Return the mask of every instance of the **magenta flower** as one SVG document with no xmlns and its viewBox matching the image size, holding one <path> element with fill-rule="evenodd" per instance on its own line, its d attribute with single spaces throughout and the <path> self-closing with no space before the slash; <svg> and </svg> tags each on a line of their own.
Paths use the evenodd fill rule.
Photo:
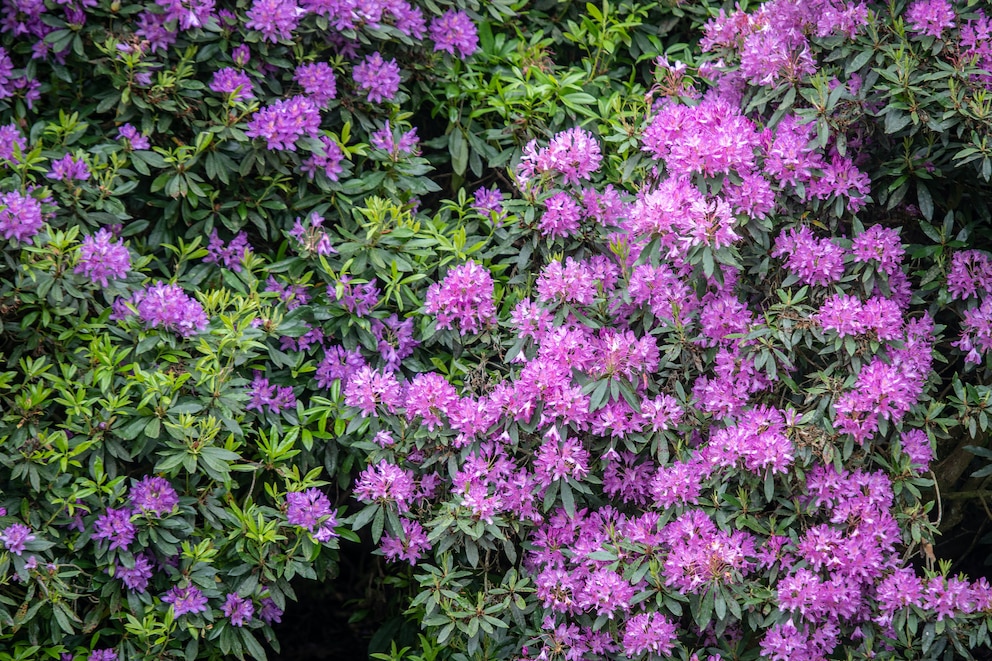
<svg viewBox="0 0 992 661">
<path fill-rule="evenodd" d="M 89 167 L 84 159 L 75 157 L 70 154 L 65 154 L 62 158 L 52 161 L 51 165 L 51 169 L 46 176 L 50 179 L 58 180 L 68 185 L 74 181 L 84 181 L 89 179 L 91 175 Z"/>
<path fill-rule="evenodd" d="M 300 65 L 295 71 L 294 78 L 301 86 L 306 94 L 319 106 L 325 106 L 336 97 L 336 80 L 333 70 L 327 62 L 316 62 Z"/>
<path fill-rule="evenodd" d="M 444 15 L 432 19 L 429 30 L 429 36 L 435 43 L 434 50 L 447 52 L 453 55 L 458 54 L 463 60 L 473 54 L 478 48 L 478 34 L 475 25 L 465 12 L 449 9 Z"/>
<path fill-rule="evenodd" d="M 231 67 L 226 67 L 215 72 L 209 86 L 212 91 L 222 94 L 232 95 L 234 101 L 244 102 L 255 98 L 250 77 L 244 71 Z"/>
<path fill-rule="evenodd" d="M 168 480 L 162 477 L 154 476 L 145 476 L 130 489 L 130 500 L 133 506 L 144 512 L 151 513 L 158 517 L 172 513 L 178 504 L 179 500 L 177 493 Z"/>
<path fill-rule="evenodd" d="M 131 301 L 136 307 L 140 317 L 150 328 L 162 327 L 184 337 L 189 337 L 203 330 L 207 325 L 207 318 L 201 305 L 185 293 L 179 285 L 159 282 L 142 291 L 136 292 Z"/>
<path fill-rule="evenodd" d="M 135 538 L 136 531 L 131 519 L 131 509 L 118 509 L 108 508 L 105 513 L 99 516 L 95 521 L 93 539 L 98 540 L 105 539 L 109 541 L 109 550 L 126 549 Z"/>
<path fill-rule="evenodd" d="M 290 40 L 304 10 L 298 6 L 296 0 L 254 0 L 251 7 L 247 12 L 247 20 L 244 26 L 261 32 L 265 40 L 273 43 Z"/>
<path fill-rule="evenodd" d="M 412 471 L 405 470 L 387 461 L 383 460 L 376 464 L 368 466 L 359 476 L 354 491 L 356 498 L 365 503 L 377 503 L 385 505 L 394 503 L 400 512 L 406 512 L 412 503 L 416 492 L 416 485 Z"/>
<path fill-rule="evenodd" d="M 247 136 L 253 138 L 264 138 L 267 143 L 267 149 L 274 151 L 284 150 L 296 151 L 296 141 L 302 137 L 319 138 L 320 112 L 314 101 L 304 96 L 295 96 L 288 99 L 278 101 L 257 111 L 248 124 Z"/>
<path fill-rule="evenodd" d="M 401 524 L 403 532 L 402 537 L 397 537 L 386 533 L 381 540 L 380 548 L 384 556 L 390 561 L 403 560 L 414 566 L 424 553 L 432 549 L 432 545 L 429 541 L 423 526 L 416 520 L 402 519 Z"/>
<path fill-rule="evenodd" d="M 3 530 L 0 534 L 0 539 L 8 551 L 18 556 L 22 555 L 27 543 L 36 540 L 29 527 L 20 523 L 14 523 Z"/>
<path fill-rule="evenodd" d="M 345 390 L 345 405 L 359 408 L 364 416 L 370 415 L 375 416 L 377 407 L 381 405 L 391 414 L 401 405 L 402 397 L 399 384 L 393 374 L 388 372 L 384 373 L 367 366 L 362 366 L 349 380 Z"/>
<path fill-rule="evenodd" d="M 478 333 L 495 320 L 494 285 L 490 271 L 472 260 L 467 262 L 454 268 L 447 274 L 442 282 L 433 284 L 429 289 L 426 298 L 424 309 L 427 314 L 435 315 L 438 329 L 458 328 L 460 334 Z"/>
<path fill-rule="evenodd" d="M 118 654 L 112 649 L 101 649 L 99 650 L 94 650 L 87 656 L 87 661 L 118 661 Z"/>
<path fill-rule="evenodd" d="M 118 128 L 117 140 L 124 140 L 131 150 L 147 150 L 151 146 L 147 136 L 138 132 L 134 126 L 127 122 Z"/>
<path fill-rule="evenodd" d="M 247 623 L 251 621 L 254 611 L 254 606 L 251 600 L 246 598 L 241 597 L 235 593 L 229 593 L 223 606 L 222 611 L 225 616 L 229 618 L 232 626 L 242 627 Z"/>
<path fill-rule="evenodd" d="M 292 386 L 280 386 L 270 385 L 268 379 L 262 376 L 262 372 L 256 371 L 252 382 L 249 388 L 249 401 L 245 406 L 245 410 L 255 410 L 261 413 L 267 411 L 277 415 L 284 410 L 296 409 L 297 401 Z"/>
<path fill-rule="evenodd" d="M 354 66 L 353 77 L 359 88 L 366 91 L 369 102 L 374 103 L 393 100 L 399 89 L 400 81 L 400 70 L 395 58 L 385 62 L 379 52 L 375 52 L 365 58 L 363 62 Z"/>
<path fill-rule="evenodd" d="M 327 496 L 318 489 L 312 488 L 302 492 L 290 492 L 287 496 L 287 520 L 289 524 L 299 526 L 308 530 L 319 541 L 324 542 L 340 535 L 334 530 L 337 525 L 337 520 Z"/>
<path fill-rule="evenodd" d="M 207 611 L 207 599 L 197 587 L 192 585 L 184 587 L 174 586 L 160 599 L 165 603 L 172 604 L 174 611 L 174 615 L 178 617 L 188 613 L 196 614 Z"/>
<path fill-rule="evenodd" d="M 79 260 L 73 272 L 89 278 L 94 284 L 98 284 L 102 287 L 108 287 L 110 279 L 125 279 L 131 268 L 130 253 L 121 240 L 113 241 L 113 236 L 107 229 L 102 228 L 94 235 L 86 236 L 83 240 L 79 253 Z"/>
<path fill-rule="evenodd" d="M 956 15 L 952 5 L 948 0 L 914 0 L 906 10 L 905 17 L 908 29 L 912 32 L 925 36 L 940 38 L 945 30 L 954 27 Z"/>
</svg>

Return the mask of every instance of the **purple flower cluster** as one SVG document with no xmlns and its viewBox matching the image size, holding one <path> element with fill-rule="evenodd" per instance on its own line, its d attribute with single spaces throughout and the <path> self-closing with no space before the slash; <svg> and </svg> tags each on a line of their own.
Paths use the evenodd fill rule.
<svg viewBox="0 0 992 661">
<path fill-rule="evenodd" d="M 287 520 L 289 524 L 299 526 L 308 530 L 318 542 L 325 542 L 340 535 L 334 530 L 337 525 L 337 520 L 327 496 L 318 489 L 312 488 L 302 492 L 290 492 L 287 496 Z"/>
<path fill-rule="evenodd" d="M 424 553 L 433 548 L 422 525 L 417 520 L 401 519 L 402 536 L 384 535 L 380 544 L 380 548 L 384 556 L 390 561 L 403 560 L 414 566 Z"/>
<path fill-rule="evenodd" d="M 242 597 L 235 593 L 229 593 L 221 609 L 225 617 L 229 618 L 231 625 L 237 627 L 241 627 L 250 622 L 254 613 L 254 605 L 250 599 Z"/>
<path fill-rule="evenodd" d="M 113 234 L 103 227 L 94 235 L 86 236 L 83 240 L 80 248 L 78 261 L 73 273 L 82 275 L 88 278 L 94 283 L 107 288 L 110 279 L 125 279 L 131 268 L 130 253 L 121 240 L 114 240 Z"/>
<path fill-rule="evenodd" d="M 84 159 L 80 157 L 76 157 L 70 154 L 65 154 L 62 158 L 52 161 L 51 166 L 51 170 L 46 174 L 47 178 L 60 181 L 68 185 L 76 181 L 83 181 L 87 180 L 92 176 L 89 167 Z"/>
<path fill-rule="evenodd" d="M 388 119 L 382 128 L 370 134 L 370 143 L 374 148 L 382 150 L 388 153 L 392 161 L 398 161 L 403 156 L 418 153 L 419 140 L 416 128 L 400 133 L 398 140 Z"/>
<path fill-rule="evenodd" d="M 131 124 L 126 123 L 118 128 L 117 140 L 125 140 L 128 147 L 132 150 L 146 150 L 150 148 L 150 142 L 147 136 L 141 133 Z"/>
<path fill-rule="evenodd" d="M 179 503 L 178 495 L 167 479 L 157 476 L 146 476 L 133 485 L 130 491 L 130 499 L 132 506 L 143 512 L 150 513 L 158 517 L 172 513 Z"/>
<path fill-rule="evenodd" d="M 226 245 L 215 229 L 211 234 L 207 249 L 207 254 L 202 261 L 206 263 L 216 263 L 235 272 L 240 272 L 242 268 L 242 263 L 252 251 L 245 232 L 240 232 Z"/>
<path fill-rule="evenodd" d="M 194 614 L 206 612 L 208 609 L 208 601 L 199 588 L 193 585 L 188 585 L 184 587 L 174 586 L 161 598 L 162 602 L 171 604 L 174 611 L 176 618 L 186 614 Z"/>
<path fill-rule="evenodd" d="M 435 283 L 429 289 L 426 297 L 424 309 L 427 314 L 435 315 L 438 329 L 446 329 L 457 327 L 461 335 L 480 332 L 495 320 L 494 285 L 490 271 L 471 259 L 449 271 L 442 283 Z"/>
<path fill-rule="evenodd" d="M 296 219 L 294 226 L 289 235 L 299 243 L 301 252 L 315 254 L 324 256 L 338 253 L 332 246 L 330 236 L 322 229 L 325 219 L 315 212 L 309 215 L 305 224 L 301 218 Z"/>
<path fill-rule="evenodd" d="M 255 98 L 251 80 L 244 71 L 229 66 L 216 71 L 208 87 L 215 93 L 231 95 L 231 99 L 236 102 L 245 102 Z"/>
<path fill-rule="evenodd" d="M 245 410 L 255 410 L 261 413 L 269 412 L 277 415 L 284 410 L 291 410 L 296 408 L 297 402 L 292 386 L 280 386 L 270 385 L 269 380 L 262 376 L 261 372 L 256 371 L 252 382 L 249 388 L 249 401 L 245 406 Z"/>
<path fill-rule="evenodd" d="M 992 260 L 986 252 L 975 250 L 962 250 L 954 253 L 952 257 L 950 270 L 947 280 L 947 289 L 954 300 L 966 300 L 972 297 L 983 297 L 992 292 Z"/>
<path fill-rule="evenodd" d="M 40 231 L 45 219 L 41 202 L 32 195 L 24 195 L 17 190 L 0 194 L 0 236 L 8 240 L 12 239 L 26 243 L 31 243 L 31 239 Z"/>
<path fill-rule="evenodd" d="M 15 523 L 0 531 L 0 541 L 9 552 L 20 557 L 26 548 L 26 544 L 37 539 L 29 527 L 20 523 Z"/>
<path fill-rule="evenodd" d="M 591 133 L 579 128 L 572 128 L 555 135 L 547 147 L 538 149 L 536 140 L 525 145 L 523 158 L 517 167 L 516 176 L 518 186 L 523 190 L 528 190 L 532 179 L 539 177 L 560 175 L 565 184 L 579 185 L 581 181 L 589 179 L 599 169 L 602 159 L 600 146 Z"/>
<path fill-rule="evenodd" d="M 329 285 L 327 289 L 328 299 L 336 300 L 350 313 L 358 317 L 365 317 L 378 305 L 379 301 L 380 290 L 374 281 L 352 284 L 350 277 L 342 276 L 340 283 L 341 292 L 340 297 L 337 292 L 338 285 Z"/>
<path fill-rule="evenodd" d="M 87 661 L 118 661 L 118 655 L 112 648 L 105 649 L 93 650 L 87 657 Z"/>
<path fill-rule="evenodd" d="M 379 52 L 374 52 L 354 67 L 353 78 L 358 87 L 367 92 L 368 102 L 375 103 L 393 100 L 398 92 L 400 83 L 400 70 L 395 58 L 385 62 Z"/>
<path fill-rule="evenodd" d="M 414 339 L 414 317 L 408 317 L 401 321 L 395 313 L 384 319 L 373 319 L 371 323 L 371 330 L 378 343 L 377 347 L 385 369 L 391 371 L 398 369 L 404 359 L 411 355 L 419 342 Z"/>
<path fill-rule="evenodd" d="M 376 464 L 368 466 L 358 477 L 355 487 L 355 496 L 361 501 L 367 503 L 377 503 L 383 505 L 395 505 L 399 512 L 408 511 L 416 493 L 416 484 L 412 472 L 386 461 L 381 461 Z"/>
<path fill-rule="evenodd" d="M 306 96 L 295 96 L 288 99 L 281 99 L 257 111 L 248 124 L 247 136 L 253 138 L 265 138 L 268 149 L 274 151 L 283 150 L 296 151 L 296 141 L 304 136 L 319 140 L 320 112 L 315 102 Z"/>
<path fill-rule="evenodd" d="M 189 337 L 198 333 L 205 329 L 208 322 L 203 308 L 200 303 L 188 296 L 179 285 L 158 282 L 134 294 L 129 302 L 137 309 L 139 317 L 151 328 L 161 327 L 184 337 Z"/>
<path fill-rule="evenodd" d="M 478 48 L 478 34 L 475 26 L 471 19 L 465 12 L 450 9 L 441 16 L 432 19 L 429 30 L 429 36 L 435 43 L 433 50 L 447 52 L 453 55 L 457 54 L 463 59 L 472 55 Z"/>
<path fill-rule="evenodd" d="M 326 347 L 324 357 L 316 369 L 315 378 L 317 386 L 324 389 L 330 388 L 335 380 L 340 379 L 342 388 L 346 388 L 350 377 L 366 364 L 359 349 L 349 350 L 341 346 L 335 345 Z"/>
<path fill-rule="evenodd" d="M 296 68 L 294 78 L 304 91 L 318 106 L 325 106 L 336 97 L 336 80 L 333 70 L 327 62 L 316 62 L 301 65 Z"/>
<path fill-rule="evenodd" d="M 0 126 L 0 161 L 7 161 L 11 163 L 17 162 L 15 155 L 15 150 L 21 154 L 26 150 L 27 144 L 18 128 L 15 124 L 11 123 L 6 125 Z"/>
<path fill-rule="evenodd" d="M 245 24 L 247 28 L 261 32 L 265 40 L 273 43 L 291 40 L 293 32 L 296 28 L 302 15 L 306 12 L 298 4 L 296 0 L 253 0 L 252 5 L 246 13 L 247 20 Z"/>
<path fill-rule="evenodd" d="M 341 148 L 335 140 L 325 135 L 321 135 L 317 139 L 319 145 L 303 162 L 300 167 L 300 171 L 306 174 L 312 181 L 318 172 L 322 172 L 330 181 L 338 181 L 339 177 L 343 171 L 342 162 L 344 158 L 344 154 Z"/>
<path fill-rule="evenodd" d="M 844 259 L 846 251 L 831 240 L 816 238 L 808 227 L 802 226 L 797 230 L 793 228 L 785 230 L 778 236 L 771 256 L 785 258 L 785 268 L 802 283 L 814 285 L 828 285 L 839 280 L 844 274 Z"/>
<path fill-rule="evenodd" d="M 120 564 L 116 564 L 114 575 L 122 581 L 128 589 L 134 592 L 141 593 L 146 592 L 149 582 L 153 575 L 153 564 L 145 554 L 139 554 L 134 557 L 134 566 L 129 568 Z"/>
<path fill-rule="evenodd" d="M 483 216 L 492 219 L 499 226 L 506 217 L 507 213 L 503 206 L 504 199 L 504 195 L 495 184 L 491 189 L 480 188 L 475 191 L 472 208 L 478 213 Z"/>
<path fill-rule="evenodd" d="M 915 0 L 906 8 L 905 19 L 908 29 L 912 32 L 925 36 L 931 36 L 935 38 L 940 38 L 946 30 L 954 27 L 956 15 L 951 3 L 947 0 Z"/>
<path fill-rule="evenodd" d="M 131 519 L 132 513 L 130 509 L 124 508 L 120 509 L 108 508 L 105 513 L 99 516 L 94 525 L 93 540 L 109 540 L 109 550 L 119 549 L 124 550 L 134 541 L 136 531 Z"/>
</svg>

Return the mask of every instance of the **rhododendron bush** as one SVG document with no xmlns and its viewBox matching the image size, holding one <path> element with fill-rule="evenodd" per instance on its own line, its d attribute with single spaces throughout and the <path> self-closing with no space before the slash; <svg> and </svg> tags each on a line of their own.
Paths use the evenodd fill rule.
<svg viewBox="0 0 992 661">
<path fill-rule="evenodd" d="M 0 659 L 266 658 L 302 584 L 337 580 L 340 556 L 371 544 L 379 565 L 367 581 L 390 596 L 374 656 L 404 659 L 420 630 L 418 658 L 515 659 L 960 658 L 988 647 L 992 588 L 982 576 L 958 574 L 933 550 L 940 531 L 962 522 L 970 499 L 988 496 L 988 353 L 992 346 L 992 259 L 989 252 L 991 21 L 978 2 L 771 1 L 755 6 L 693 2 L 625 5 L 537 2 L 165 1 L 145 3 L 0 0 L 0 416 Z"/>
</svg>

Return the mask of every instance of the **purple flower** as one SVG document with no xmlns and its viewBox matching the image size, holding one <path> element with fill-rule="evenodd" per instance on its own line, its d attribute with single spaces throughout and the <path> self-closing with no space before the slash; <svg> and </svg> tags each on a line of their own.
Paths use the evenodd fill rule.
<svg viewBox="0 0 992 661">
<path fill-rule="evenodd" d="M 265 597 L 261 599 L 260 605 L 261 607 L 259 615 L 260 619 L 267 624 L 280 623 L 283 612 L 275 603 L 273 599 L 269 597 Z"/>
<path fill-rule="evenodd" d="M 325 135 L 321 135 L 317 139 L 321 146 L 304 160 L 300 167 L 300 171 L 306 174 L 312 181 L 319 170 L 331 181 L 338 181 L 339 176 L 343 171 L 341 164 L 344 159 L 344 155 L 341 148 L 335 140 Z"/>
<path fill-rule="evenodd" d="M 479 188 L 475 191 L 472 207 L 479 214 L 492 219 L 499 225 L 505 218 L 507 214 L 503 207 L 504 195 L 495 184 L 491 189 Z"/>
<path fill-rule="evenodd" d="M 293 409 L 298 405 L 292 386 L 276 386 L 270 385 L 268 379 L 262 376 L 261 372 L 256 371 L 254 378 L 249 390 L 249 402 L 245 405 L 245 410 L 256 410 L 260 412 L 268 411 L 272 413 L 277 414 L 286 409 Z"/>
<path fill-rule="evenodd" d="M 383 373 L 366 365 L 357 371 L 349 380 L 344 392 L 346 405 L 361 409 L 363 416 L 375 416 L 377 407 L 381 405 L 391 414 L 401 405 L 402 397 L 399 384 L 391 372 Z"/>
<path fill-rule="evenodd" d="M 427 314 L 435 315 L 438 329 L 457 327 L 461 335 L 480 332 L 495 320 L 494 285 L 490 271 L 472 260 L 468 261 L 450 270 L 442 282 L 431 285 L 427 294 L 424 309 Z"/>
<path fill-rule="evenodd" d="M 234 272 L 240 272 L 242 268 L 242 263 L 248 254 L 252 252 L 245 232 L 239 232 L 226 246 L 215 229 L 212 233 L 207 248 L 208 255 L 204 257 L 204 263 L 217 263 Z"/>
<path fill-rule="evenodd" d="M 897 230 L 879 225 L 874 225 L 856 237 L 852 243 L 852 253 L 855 261 L 862 263 L 876 262 L 878 270 L 890 276 L 899 270 L 905 251 L 901 243 Z"/>
<path fill-rule="evenodd" d="M 118 661 L 118 654 L 112 649 L 102 649 L 100 650 L 94 650 L 87 656 L 87 661 Z"/>
<path fill-rule="evenodd" d="M 250 60 L 250 50 L 247 44 L 242 44 L 232 49 L 231 56 L 234 63 L 239 67 L 243 67 L 247 65 Z"/>
<path fill-rule="evenodd" d="M 431 22 L 429 30 L 429 36 L 435 43 L 434 50 L 447 52 L 453 55 L 457 52 L 462 59 L 469 57 L 478 49 L 478 34 L 475 25 L 465 12 L 450 9 L 441 16 L 434 18 Z"/>
<path fill-rule="evenodd" d="M 174 586 L 161 598 L 163 602 L 172 604 L 174 611 L 176 617 L 189 613 L 201 613 L 207 611 L 207 599 L 197 587 L 192 585 L 184 587 Z"/>
<path fill-rule="evenodd" d="M 399 89 L 400 79 L 400 70 L 395 58 L 385 62 L 379 52 L 375 52 L 365 58 L 363 62 L 355 66 L 353 72 L 353 78 L 360 88 L 367 91 L 369 102 L 374 103 L 393 100 Z"/>
<path fill-rule="evenodd" d="M 414 349 L 420 343 L 413 337 L 414 327 L 414 320 L 412 316 L 401 321 L 395 313 L 384 320 L 380 319 L 372 319 L 371 329 L 378 342 L 378 350 L 384 362 L 385 370 L 395 370 L 399 368 L 403 360 L 412 354 Z"/>
<path fill-rule="evenodd" d="M 188 337 L 202 331 L 207 325 L 207 318 L 201 305 L 185 293 L 179 285 L 159 282 L 142 291 L 136 292 L 131 302 L 136 305 L 140 318 L 150 327 L 154 328 L 159 326 L 172 331 L 183 337 Z"/>
<path fill-rule="evenodd" d="M 235 593 L 229 593 L 223 606 L 222 611 L 225 616 L 229 618 L 232 626 L 241 627 L 250 621 L 254 612 L 254 606 L 250 599 L 244 598 L 239 596 Z"/>
<path fill-rule="evenodd" d="M 302 96 L 295 96 L 285 100 L 277 100 L 272 104 L 258 110 L 248 124 L 248 129 L 245 133 L 248 137 L 267 139 L 267 149 L 296 151 L 296 141 L 303 136 L 317 139 L 321 119 L 319 110 L 312 99 Z"/>
<path fill-rule="evenodd" d="M 359 476 L 354 491 L 355 497 L 365 503 L 373 503 L 386 504 L 395 503 L 400 512 L 406 512 L 413 501 L 415 493 L 415 481 L 412 471 L 405 470 L 387 461 L 383 460 L 376 464 L 368 466 Z"/>
<path fill-rule="evenodd" d="M 255 98 L 252 87 L 251 80 L 247 74 L 241 70 L 230 67 L 226 67 L 215 72 L 213 77 L 209 86 L 212 91 L 223 94 L 233 95 L 231 100 L 243 102 L 250 100 Z"/>
<path fill-rule="evenodd" d="M 948 0 L 916 0 L 908 6 L 905 15 L 905 20 L 910 31 L 925 36 L 940 38 L 945 30 L 954 27 L 956 15 L 952 6 Z"/>
<path fill-rule="evenodd" d="M 844 262 L 845 250 L 829 239 L 817 239 L 808 227 L 802 226 L 799 230 L 793 229 L 783 230 L 777 239 L 771 255 L 775 257 L 785 257 L 785 268 L 805 284 L 827 285 L 840 279 L 844 273 Z"/>
<path fill-rule="evenodd" d="M 108 508 L 104 514 L 99 516 L 95 522 L 93 538 L 97 540 L 106 539 L 110 541 L 109 550 L 126 549 L 135 538 L 135 528 L 131 520 L 131 511 L 127 509 L 118 509 Z"/>
<path fill-rule="evenodd" d="M 15 146 L 22 155 L 26 147 L 26 143 L 19 130 L 14 123 L 0 126 L 0 160 L 5 160 L 11 162 L 15 162 Z M 0 87 L 2 87 L 2 82 L 0 82 Z"/>
<path fill-rule="evenodd" d="M 171 513 L 179 503 L 178 495 L 168 480 L 162 477 L 154 476 L 145 476 L 130 489 L 130 500 L 133 506 L 143 511 L 152 513 L 159 517 Z"/>
<path fill-rule="evenodd" d="M 654 656 L 670 656 L 677 641 L 676 626 L 668 619 L 658 612 L 636 614 L 627 621 L 623 637 L 623 643 L 624 651 L 628 657 L 635 657 L 647 652 Z"/>
<path fill-rule="evenodd" d="M 36 540 L 29 527 L 20 523 L 15 523 L 4 529 L 0 534 L 0 539 L 8 551 L 18 556 L 22 555 L 27 543 Z"/>
<path fill-rule="evenodd" d="M 579 128 L 572 128 L 555 135 L 547 147 L 539 149 L 535 140 L 525 146 L 523 158 L 517 168 L 516 176 L 519 184 L 526 188 L 529 181 L 536 176 L 561 174 L 566 184 L 579 185 L 580 181 L 590 179 L 592 174 L 598 170 L 602 160 L 600 146 L 591 133 Z"/>
<path fill-rule="evenodd" d="M 164 9 L 165 20 L 168 22 L 177 21 L 180 29 L 185 30 L 201 27 L 214 17 L 214 0 L 156 0 L 156 4 Z"/>
<path fill-rule="evenodd" d="M 335 380 L 340 379 L 342 388 L 346 387 L 351 376 L 365 364 L 359 349 L 348 350 L 341 346 L 336 345 L 325 348 L 325 355 L 317 369 L 315 375 L 316 383 L 319 388 L 330 388 Z"/>
<path fill-rule="evenodd" d="M 255 0 L 246 15 L 248 19 L 245 24 L 248 28 L 256 30 L 262 33 L 265 40 L 274 43 L 281 40 L 288 41 L 292 39 L 292 33 L 296 28 L 304 10 L 298 6 L 296 0 Z"/>
<path fill-rule="evenodd" d="M 109 279 L 124 279 L 131 269 L 130 253 L 124 245 L 122 240 L 114 241 L 113 236 L 107 229 L 103 228 L 94 235 L 86 236 L 83 240 L 79 253 L 79 259 L 73 273 L 86 276 L 94 283 L 104 287 L 109 286 Z"/>
<path fill-rule="evenodd" d="M 143 134 L 139 133 L 137 129 L 128 122 L 118 128 L 117 140 L 126 140 L 132 150 L 145 150 L 149 149 L 150 143 L 147 137 Z"/>
<path fill-rule="evenodd" d="M 389 534 L 383 536 L 380 546 L 384 556 L 391 561 L 404 560 L 414 567 L 425 551 L 431 550 L 432 546 L 423 527 L 417 520 L 402 519 L 401 524 L 403 533 L 400 538 Z"/>
<path fill-rule="evenodd" d="M 301 86 L 306 94 L 319 106 L 325 106 L 336 97 L 336 80 L 333 70 L 327 62 L 316 62 L 298 66 L 293 77 Z"/>
<path fill-rule="evenodd" d="M 348 277 L 342 276 L 341 280 L 342 292 L 340 298 L 338 298 L 335 284 L 329 285 L 327 289 L 328 297 L 333 300 L 338 300 L 345 309 L 359 317 L 367 316 L 371 310 L 378 305 L 380 291 L 375 282 L 370 282 L 352 285 Z"/>
<path fill-rule="evenodd" d="M 140 554 L 134 557 L 134 568 L 127 568 L 119 564 L 116 565 L 115 576 L 121 580 L 129 590 L 140 593 L 144 593 L 147 589 L 149 581 L 153 574 L 153 567 L 151 562 L 145 554 Z"/>
<path fill-rule="evenodd" d="M 89 167 L 84 159 L 75 157 L 70 154 L 66 154 L 61 158 L 51 162 L 51 169 L 46 176 L 47 178 L 61 181 L 66 184 L 69 184 L 73 181 L 84 181 L 89 179 L 91 175 Z"/>
<path fill-rule="evenodd" d="M 398 141 L 396 138 L 388 120 L 381 129 L 371 134 L 370 139 L 371 145 L 388 153 L 393 161 L 397 161 L 403 155 L 416 153 L 419 142 L 416 127 L 406 132 L 401 133 Z"/>
<path fill-rule="evenodd" d="M 581 216 L 581 210 L 578 204 L 572 196 L 565 192 L 557 192 L 545 201 L 546 210 L 542 215 L 538 223 L 538 228 L 543 236 L 554 238 L 565 238 L 577 234 L 579 230 L 579 223 Z"/>
<path fill-rule="evenodd" d="M 0 193 L 0 234 L 6 239 L 14 239 L 20 242 L 31 243 L 31 239 L 39 232 L 44 222 L 44 216 L 41 203 L 31 195 L 24 196 L 17 190 L 6 193 Z"/>
<path fill-rule="evenodd" d="M 326 495 L 316 488 L 312 488 L 302 492 L 290 492 L 287 496 L 287 519 L 288 523 L 307 529 L 319 542 L 325 542 L 340 535 L 334 530 L 337 525 L 335 513 L 331 509 L 331 505 Z"/>
<path fill-rule="evenodd" d="M 966 300 L 972 297 L 977 297 L 981 293 L 992 292 L 992 261 L 987 253 L 977 250 L 964 250 L 953 253 L 950 270 L 947 281 L 947 288 L 953 300 Z"/>
</svg>

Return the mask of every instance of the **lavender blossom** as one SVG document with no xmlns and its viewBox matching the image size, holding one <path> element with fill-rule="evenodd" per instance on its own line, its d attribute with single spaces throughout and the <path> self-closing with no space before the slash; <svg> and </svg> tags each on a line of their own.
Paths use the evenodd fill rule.
<svg viewBox="0 0 992 661">
<path fill-rule="evenodd" d="M 194 614 L 208 611 L 207 600 L 198 587 L 191 585 L 184 587 L 174 586 L 160 599 L 165 603 L 173 604 L 174 614 L 177 617 L 190 613 Z"/>
<path fill-rule="evenodd" d="M 478 50 L 478 34 L 475 25 L 465 12 L 450 9 L 441 16 L 434 18 L 431 22 L 429 30 L 429 36 L 435 43 L 433 50 L 447 52 L 453 55 L 458 54 L 463 60 Z"/>
<path fill-rule="evenodd" d="M 250 599 L 244 598 L 235 593 L 229 593 L 222 608 L 223 614 L 228 617 L 232 626 L 241 627 L 250 622 L 254 613 L 254 605 Z"/>
<path fill-rule="evenodd" d="M 27 526 L 20 523 L 14 523 L 3 530 L 0 534 L 0 539 L 8 551 L 18 556 L 22 555 L 28 542 L 34 541 L 37 538 L 31 533 L 31 529 Z"/>
<path fill-rule="evenodd" d="M 393 100 L 399 89 L 400 79 L 399 67 L 395 59 L 384 61 L 380 53 L 375 52 L 365 58 L 363 62 L 355 66 L 353 72 L 354 81 L 361 89 L 366 91 L 369 102 L 374 103 Z"/>
<path fill-rule="evenodd" d="M 121 240 L 115 241 L 113 236 L 107 229 L 102 228 L 94 235 L 90 235 L 85 237 L 80 248 L 78 261 L 73 273 L 83 275 L 102 287 L 108 287 L 110 279 L 125 279 L 131 268 L 130 253 Z"/>
</svg>

